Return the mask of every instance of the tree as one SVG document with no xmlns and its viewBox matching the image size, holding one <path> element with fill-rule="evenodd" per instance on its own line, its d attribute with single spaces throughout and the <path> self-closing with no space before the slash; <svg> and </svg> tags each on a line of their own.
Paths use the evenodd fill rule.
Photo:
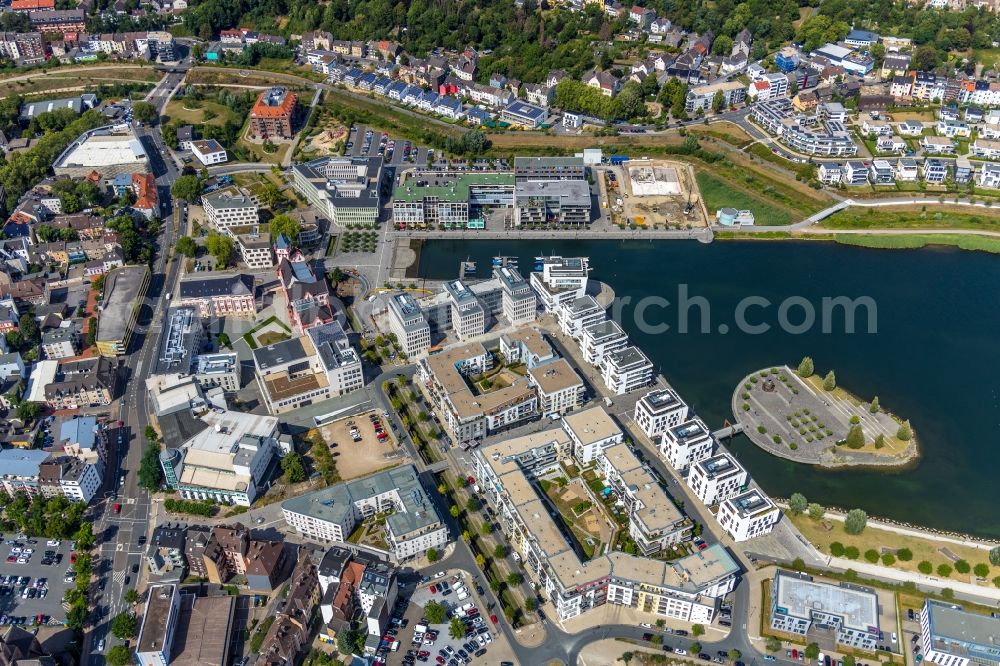
<svg viewBox="0 0 1000 666">
<path fill-rule="evenodd" d="M 925 44 L 915 49 L 910 65 L 920 71 L 931 71 L 936 68 L 939 61 L 939 52 L 933 45 Z"/>
<path fill-rule="evenodd" d="M 799 376 L 804 378 L 809 377 L 814 373 L 814 366 L 812 358 L 806 355 L 801 361 L 796 371 Z"/>
<path fill-rule="evenodd" d="M 162 469 L 159 462 L 160 447 L 158 443 L 150 443 L 144 452 L 140 462 L 140 467 L 138 473 L 139 484 L 150 492 L 154 492 L 159 489 L 162 478 Z"/>
<path fill-rule="evenodd" d="M 865 443 L 865 438 L 861 425 L 854 424 L 850 429 L 843 443 L 849 448 L 854 449 L 859 449 L 863 447 Z"/>
<path fill-rule="evenodd" d="M 301 227 L 298 221 L 286 214 L 281 214 L 272 218 L 269 223 L 269 231 L 272 238 L 276 238 L 280 234 L 284 234 L 294 246 L 297 241 L 301 231 Z"/>
<path fill-rule="evenodd" d="M 810 503 L 808 507 L 808 514 L 811 519 L 815 521 L 821 520 L 824 517 L 825 513 L 823 506 L 817 503 Z"/>
<path fill-rule="evenodd" d="M 432 547 L 427 550 L 426 554 L 428 561 L 432 563 L 437 561 L 439 558 L 439 551 L 435 548 Z"/>
<path fill-rule="evenodd" d="M 858 547 L 854 546 L 849 546 L 844 549 L 844 557 L 848 559 L 855 560 L 860 556 L 860 552 Z"/>
<path fill-rule="evenodd" d="M 284 474 L 286 482 L 291 483 L 299 483 L 306 479 L 306 471 L 300 455 L 294 452 L 289 452 L 281 460 L 281 468 Z"/>
<path fill-rule="evenodd" d="M 712 44 L 712 55 L 729 56 L 733 48 L 733 39 L 725 35 L 718 35 Z"/>
<path fill-rule="evenodd" d="M 781 649 L 782 645 L 781 641 L 777 638 L 773 636 L 767 636 L 765 643 L 765 647 L 768 652 L 777 652 Z"/>
<path fill-rule="evenodd" d="M 855 658 L 851 655 L 844 655 L 843 660 L 843 666 L 856 666 L 856 662 Z"/>
<path fill-rule="evenodd" d="M 911 561 L 913 558 L 913 554 L 911 550 L 907 548 L 901 548 L 896 551 L 897 558 L 901 561 Z"/>
<path fill-rule="evenodd" d="M 878 562 L 880 558 L 878 551 L 873 549 L 869 549 L 865 551 L 864 556 L 867 561 L 874 564 Z"/>
<path fill-rule="evenodd" d="M 449 511 L 451 516 L 456 519 L 459 517 L 460 513 L 460 509 L 456 505 L 452 505 Z"/>
<path fill-rule="evenodd" d="M 537 601 L 535 597 L 528 596 L 525 601 L 525 610 L 529 612 L 535 611 L 537 607 Z"/>
<path fill-rule="evenodd" d="M 23 340 L 27 342 L 39 340 L 39 330 L 37 322 L 32 314 L 25 313 L 20 316 L 18 324 L 19 330 Z"/>
<path fill-rule="evenodd" d="M 973 573 L 979 578 L 985 579 L 990 573 L 990 567 L 985 563 L 977 563 L 973 569 Z"/>
<path fill-rule="evenodd" d="M 222 267 L 227 267 L 233 256 L 235 247 L 233 239 L 231 237 L 218 234 L 214 232 L 210 232 L 206 239 L 206 247 L 210 254 L 215 256 L 217 263 Z"/>
<path fill-rule="evenodd" d="M 932 573 L 933 569 L 932 563 L 926 560 L 923 560 L 918 563 L 917 567 L 919 572 L 928 575 Z"/>
<path fill-rule="evenodd" d="M 257 196 L 262 203 L 267 207 L 272 208 L 280 202 L 282 198 L 282 195 L 278 187 L 272 182 L 268 181 L 259 188 Z"/>
<path fill-rule="evenodd" d="M 203 185 L 200 179 L 196 175 L 191 174 L 180 176 L 174 183 L 171 190 L 174 197 L 191 202 L 196 202 L 203 192 Z"/>
<path fill-rule="evenodd" d="M 495 558 L 500 559 L 504 558 L 506 556 L 507 550 L 506 546 L 502 544 L 497 544 L 494 548 L 493 554 Z"/>
<path fill-rule="evenodd" d="M 148 442 L 158 442 L 159 438 L 158 433 L 152 425 L 147 425 L 144 430 L 144 434 L 145 438 Z"/>
<path fill-rule="evenodd" d="M 713 112 L 718 113 L 722 110 L 725 104 L 725 94 L 720 90 L 715 93 L 712 103 L 712 108 Z"/>
<path fill-rule="evenodd" d="M 879 433 L 875 439 L 873 443 L 874 448 L 878 450 L 884 448 L 885 444 L 885 438 L 883 434 Z"/>
<path fill-rule="evenodd" d="M 692 635 L 696 637 L 700 637 L 700 636 L 704 635 L 705 631 L 704 626 L 700 624 L 693 624 L 691 630 Z"/>
<path fill-rule="evenodd" d="M 470 497 L 466 502 L 466 509 L 471 512 L 477 511 L 480 507 L 480 501 L 474 497 Z"/>
<path fill-rule="evenodd" d="M 834 371 L 830 370 L 824 378 L 823 383 L 823 389 L 827 391 L 833 391 L 836 387 L 836 379 Z"/>
<path fill-rule="evenodd" d="M 175 246 L 176 250 L 181 254 L 190 258 L 194 257 L 197 251 L 197 243 L 191 238 L 187 236 L 182 236 L 176 240 Z"/>
<path fill-rule="evenodd" d="M 158 119 L 158 113 L 156 107 L 149 103 L 140 101 L 133 104 L 133 115 L 135 119 L 143 123 L 152 124 Z"/>
<path fill-rule="evenodd" d="M 908 420 L 902 423 L 899 428 L 897 432 L 897 439 L 905 442 L 910 440 L 912 436 L 912 429 Z"/>
<path fill-rule="evenodd" d="M 449 636 L 454 639 L 463 639 L 466 635 L 466 626 L 462 619 L 458 618 L 453 618 L 449 625 Z"/>
<path fill-rule="evenodd" d="M 990 563 L 996 566 L 1000 566 L 1000 545 L 991 549 L 989 553 L 989 557 Z"/>
<path fill-rule="evenodd" d="M 89 522 L 83 522 L 74 535 L 73 540 L 76 541 L 77 551 L 89 551 L 94 545 L 96 540 L 93 531 L 93 524 Z"/>
<path fill-rule="evenodd" d="M 954 562 L 954 567 L 956 572 L 962 574 L 968 574 L 971 570 L 971 566 L 965 559 L 960 559 Z"/>
<path fill-rule="evenodd" d="M 37 418 L 41 411 L 41 404 L 36 402 L 26 401 L 19 404 L 16 409 L 16 417 L 25 424 L 33 423 Z"/>
<path fill-rule="evenodd" d="M 475 558 L 475 562 L 478 568 L 485 569 L 486 561 L 485 557 L 482 553 L 478 553 Z"/>
<path fill-rule="evenodd" d="M 424 614 L 430 624 L 443 624 L 447 618 L 448 612 L 448 608 L 439 602 L 431 601 L 424 608 Z"/>
<path fill-rule="evenodd" d="M 699 654 L 702 650 L 702 646 L 700 642 L 696 641 L 691 643 L 688 650 L 690 655 L 695 655 Z"/>
<path fill-rule="evenodd" d="M 845 552 L 845 547 L 841 542 L 835 541 L 830 544 L 830 550 L 831 554 L 835 557 L 842 557 Z"/>
<path fill-rule="evenodd" d="M 806 658 L 811 659 L 816 659 L 819 654 L 819 647 L 817 643 L 813 642 L 808 644 L 805 650 Z"/>
<path fill-rule="evenodd" d="M 952 567 L 945 563 L 937 565 L 936 572 L 941 578 L 946 578 L 950 576 L 952 572 Z"/>
<path fill-rule="evenodd" d="M 105 656 L 106 663 L 110 666 L 127 666 L 131 660 L 131 654 L 128 648 L 124 645 L 115 645 L 108 650 Z"/>
<path fill-rule="evenodd" d="M 806 511 L 808 504 L 806 497 L 800 493 L 793 493 L 789 500 L 789 509 L 793 514 L 798 515 Z"/>
<path fill-rule="evenodd" d="M 515 587 L 521 584 L 523 578 L 521 574 L 516 572 L 511 572 L 507 577 L 507 582 L 511 587 Z"/>
<path fill-rule="evenodd" d="M 118 638 L 126 641 L 132 638 L 136 635 L 138 628 L 138 623 L 134 614 L 123 612 L 115 616 L 112 621 L 111 631 Z"/>
<path fill-rule="evenodd" d="M 129 588 L 125 593 L 123 597 L 126 604 L 133 605 L 137 604 L 139 600 L 139 593 L 133 588 Z"/>
<path fill-rule="evenodd" d="M 860 509 L 851 509 L 848 513 L 845 519 L 844 528 L 846 533 L 854 535 L 861 534 L 865 528 L 867 523 L 867 515 L 865 511 Z"/>
<path fill-rule="evenodd" d="M 729 655 L 730 660 L 735 661 L 739 660 L 742 656 L 740 651 L 734 648 L 729 650 L 728 657 Z"/>
<path fill-rule="evenodd" d="M 869 407 L 870 412 L 874 414 L 878 412 L 880 409 L 879 399 L 876 395 L 872 400 Z"/>
<path fill-rule="evenodd" d="M 350 629 L 338 632 L 336 645 L 338 651 L 341 655 L 362 654 L 364 649 L 365 633 L 358 630 Z"/>
<path fill-rule="evenodd" d="M 891 553 L 884 553 L 881 557 L 882 564 L 886 566 L 890 566 L 894 565 L 896 561 L 896 557 Z"/>
<path fill-rule="evenodd" d="M 492 525 L 488 522 L 483 522 L 480 526 L 480 535 L 487 536 L 492 533 Z"/>
</svg>

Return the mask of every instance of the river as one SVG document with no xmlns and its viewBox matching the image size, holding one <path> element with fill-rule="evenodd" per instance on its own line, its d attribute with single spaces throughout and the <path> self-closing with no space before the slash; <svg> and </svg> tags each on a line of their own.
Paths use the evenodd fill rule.
<svg viewBox="0 0 1000 666">
<path fill-rule="evenodd" d="M 532 268 L 535 255 L 590 256 L 592 277 L 612 285 L 618 299 L 630 298 L 619 321 L 681 395 L 714 430 L 732 417 L 728 406 L 735 383 L 754 369 L 784 363 L 795 365 L 803 355 L 812 355 L 818 373 L 834 368 L 840 385 L 863 397 L 878 395 L 882 406 L 911 420 L 924 454 L 917 466 L 898 472 L 820 470 L 771 457 L 740 436 L 732 442 L 734 452 L 766 491 L 782 497 L 800 491 L 811 501 L 847 508 L 859 507 L 876 516 L 1000 539 L 1000 523 L 994 510 L 1000 503 L 1000 397 L 1000 345 L 1000 258 L 952 249 L 874 250 L 817 242 L 718 242 L 708 245 L 684 241 L 438 241 L 425 243 L 420 258 L 420 277 L 434 279 L 456 277 L 462 259 L 477 260 L 480 278 L 489 276 L 491 255 L 518 255 L 525 276 Z M 832 309 L 831 331 L 823 332 L 822 299 L 826 297 L 872 298 L 878 315 L 859 308 L 853 335 L 846 333 L 842 310 Z M 679 300 L 686 285 L 689 300 L 703 297 L 710 306 L 709 332 L 701 332 L 701 308 L 689 306 L 688 332 L 679 331 Z M 781 330 L 778 305 L 791 299 L 787 319 L 793 324 L 802 323 L 806 307 L 815 311 L 817 323 L 803 332 Z M 738 331 L 736 313 L 740 303 L 749 304 L 744 318 L 751 324 L 769 324 L 768 332 Z M 637 302 L 644 302 L 646 324 L 669 324 L 669 331 L 652 330 L 637 323 Z M 877 321 L 877 332 L 868 333 L 868 320 Z"/>
</svg>

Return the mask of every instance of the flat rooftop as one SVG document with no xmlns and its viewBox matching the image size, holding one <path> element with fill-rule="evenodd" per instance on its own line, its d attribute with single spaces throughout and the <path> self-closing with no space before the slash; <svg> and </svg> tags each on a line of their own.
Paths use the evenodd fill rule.
<svg viewBox="0 0 1000 666">
<path fill-rule="evenodd" d="M 513 192 L 514 184 L 514 174 L 509 172 L 499 173 L 492 172 L 478 173 L 473 172 L 452 176 L 428 173 L 426 178 L 419 178 L 425 185 L 416 185 L 416 178 L 408 178 L 405 183 L 394 190 L 394 201 L 413 202 L 421 201 L 430 196 L 442 201 L 455 202 L 468 202 L 472 188 L 508 188 Z"/>
<path fill-rule="evenodd" d="M 107 275 L 104 292 L 104 302 L 98 318 L 97 342 L 111 342 L 123 340 L 129 327 L 133 322 L 133 313 L 139 305 L 139 301 L 143 298 L 149 280 L 149 269 L 145 266 L 124 266 L 114 269 Z"/>
<path fill-rule="evenodd" d="M 121 165 L 134 165 L 138 173 L 146 171 L 148 164 L 148 157 L 141 143 L 134 133 L 113 134 L 107 129 L 98 129 L 79 139 L 65 152 L 53 167 L 103 167 Z"/>
<path fill-rule="evenodd" d="M 623 369 L 635 366 L 646 365 L 651 363 L 644 353 L 637 346 L 629 346 L 620 350 L 612 352 L 607 356 L 608 360 L 618 368 Z"/>
<path fill-rule="evenodd" d="M 464 419 L 490 413 L 505 406 L 519 403 L 533 393 L 525 378 L 516 378 L 510 386 L 475 395 L 459 369 L 468 360 L 486 354 L 486 349 L 481 343 L 475 342 L 453 347 L 425 360 L 435 379 L 440 385 L 459 416 Z"/>
<path fill-rule="evenodd" d="M 669 411 L 686 405 L 672 389 L 659 389 L 648 393 L 640 399 L 650 408 L 651 412 L 655 413 L 663 411 Z"/>
<path fill-rule="evenodd" d="M 1000 619 L 970 612 L 956 605 L 930 600 L 925 604 L 925 610 L 929 615 L 930 633 L 933 643 L 943 639 L 964 643 L 970 657 L 978 656 L 984 660 L 995 660 L 1000 646 Z M 949 653 L 954 650 L 954 646 L 942 645 L 941 650 Z"/>
<path fill-rule="evenodd" d="M 564 426 L 584 445 L 604 440 L 623 433 L 620 428 L 600 405 L 589 409 L 567 415 L 563 419 Z"/>
<path fill-rule="evenodd" d="M 695 466 L 703 469 L 709 479 L 725 477 L 744 472 L 742 466 L 731 456 L 725 453 L 721 453 L 705 460 L 695 463 Z"/>
<path fill-rule="evenodd" d="M 535 367 L 527 372 L 542 392 L 549 395 L 570 388 L 583 385 L 582 380 L 565 359 L 560 358 Z"/>
<path fill-rule="evenodd" d="M 758 490 L 754 489 L 743 494 L 724 501 L 734 506 L 741 517 L 746 518 L 757 516 L 771 511 L 776 509 L 774 503 L 765 495 Z"/>
<path fill-rule="evenodd" d="M 878 601 L 875 593 L 828 583 L 805 579 L 779 570 L 775 578 L 776 596 L 773 606 L 775 614 L 811 619 L 814 613 L 824 613 L 841 617 L 844 627 L 871 633 L 877 633 L 879 629 L 878 620 Z"/>
<path fill-rule="evenodd" d="M 152 586 L 149 590 L 136 650 L 138 652 L 158 652 L 164 649 L 164 639 L 173 606 L 175 588 L 173 584 Z"/>
<path fill-rule="evenodd" d="M 216 666 L 226 663 L 227 654 L 233 628 L 236 596 L 196 597 L 192 594 L 182 594 L 181 598 L 179 619 L 173 644 L 170 666 Z"/>
<path fill-rule="evenodd" d="M 699 419 L 693 419 L 673 427 L 669 428 L 667 432 L 675 441 L 682 443 L 690 443 L 710 436 L 706 426 Z"/>
</svg>

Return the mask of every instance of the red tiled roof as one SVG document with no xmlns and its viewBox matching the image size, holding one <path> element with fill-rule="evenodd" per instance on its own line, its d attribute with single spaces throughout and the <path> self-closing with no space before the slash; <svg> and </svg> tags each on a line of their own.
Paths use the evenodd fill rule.
<svg viewBox="0 0 1000 666">
<path fill-rule="evenodd" d="M 280 105 L 270 106 L 263 101 L 269 92 L 265 91 L 258 98 L 250 114 L 254 117 L 263 117 L 278 118 L 292 115 L 298 97 L 291 91 L 286 92 L 285 96 Z"/>
<path fill-rule="evenodd" d="M 13 0 L 11 4 L 11 11 L 53 10 L 55 7 L 55 0 Z"/>
<path fill-rule="evenodd" d="M 132 184 L 136 191 L 136 200 L 134 208 L 141 210 L 155 210 L 157 206 L 157 194 L 155 178 L 152 174 L 142 174 L 134 173 L 132 176 Z"/>
</svg>

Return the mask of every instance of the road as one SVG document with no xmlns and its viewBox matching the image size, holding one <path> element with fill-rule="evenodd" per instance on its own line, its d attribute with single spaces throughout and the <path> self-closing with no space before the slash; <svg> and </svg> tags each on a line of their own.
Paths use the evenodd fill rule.
<svg viewBox="0 0 1000 666">
<path fill-rule="evenodd" d="M 175 210 L 170 193 L 171 186 L 180 173 L 163 140 L 158 127 L 142 127 L 135 130 L 149 156 L 162 206 L 160 216 L 165 220 L 160 236 L 149 287 L 136 325 L 130 351 L 122 366 L 124 393 L 118 401 L 119 420 L 124 421 L 126 435 L 113 459 L 117 473 L 111 476 L 113 485 L 123 476 L 124 482 L 117 489 L 117 497 L 112 496 L 95 505 L 95 528 L 101 556 L 96 573 L 107 582 L 92 597 L 93 604 L 107 610 L 85 636 L 82 663 L 92 666 L 104 666 L 104 655 L 90 653 L 93 644 L 104 637 L 109 648 L 118 641 L 109 635 L 110 621 L 117 613 L 127 609 L 123 598 L 127 589 L 135 588 L 143 569 L 143 548 L 139 546 L 139 538 L 149 534 L 150 496 L 138 483 L 138 471 L 145 445 L 144 431 L 149 422 L 146 404 L 145 381 L 155 364 L 164 313 L 167 305 L 166 295 L 174 289 L 179 272 L 180 261 L 168 261 L 169 250 L 183 230 L 178 227 L 183 211 Z M 182 70 L 164 77 L 146 99 L 161 112 L 175 89 L 179 86 L 186 73 Z M 113 511 L 115 502 L 121 505 L 120 514 Z"/>
</svg>

